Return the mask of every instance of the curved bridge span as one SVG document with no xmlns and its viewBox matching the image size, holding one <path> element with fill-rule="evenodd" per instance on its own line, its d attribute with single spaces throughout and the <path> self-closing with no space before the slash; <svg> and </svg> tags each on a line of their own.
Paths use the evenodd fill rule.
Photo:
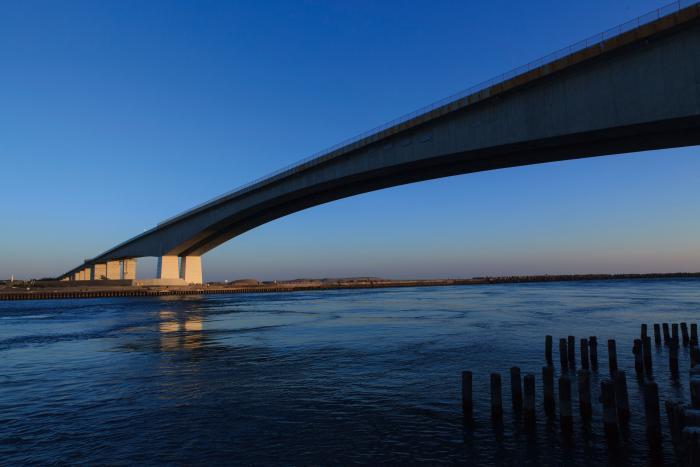
<svg viewBox="0 0 700 467">
<path fill-rule="evenodd" d="M 605 155 L 700 144 L 700 2 L 677 3 L 532 64 L 447 101 L 333 149 L 321 155 L 208 202 L 165 221 L 154 228 L 120 244 L 62 275 L 63 280 L 135 278 L 135 258 L 150 256 L 159 257 L 158 278 L 191 283 L 202 283 L 201 255 L 232 238 L 269 221 L 317 205 L 361 193 L 429 179 L 509 167 Z"/>
</svg>

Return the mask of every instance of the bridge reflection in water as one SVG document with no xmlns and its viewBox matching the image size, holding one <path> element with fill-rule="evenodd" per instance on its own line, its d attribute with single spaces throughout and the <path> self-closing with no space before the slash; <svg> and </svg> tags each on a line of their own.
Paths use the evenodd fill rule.
<svg viewBox="0 0 700 467">
<path fill-rule="evenodd" d="M 160 350 L 164 351 L 185 350 L 199 349 L 202 345 L 203 317 L 198 314 L 183 312 L 176 312 L 167 310 L 159 311 Z"/>
</svg>

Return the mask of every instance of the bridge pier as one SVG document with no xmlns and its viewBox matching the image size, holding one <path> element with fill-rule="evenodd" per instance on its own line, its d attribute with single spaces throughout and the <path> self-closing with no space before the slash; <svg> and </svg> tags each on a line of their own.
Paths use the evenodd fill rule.
<svg viewBox="0 0 700 467">
<path fill-rule="evenodd" d="M 159 257 L 157 271 L 157 279 L 180 279 L 179 270 L 179 256 L 174 256 L 169 255 Z"/>
<path fill-rule="evenodd" d="M 119 280 L 121 277 L 121 260 L 114 260 L 106 262 L 106 271 L 105 275 L 107 280 Z"/>
<path fill-rule="evenodd" d="M 201 260 L 201 256 L 188 256 L 182 257 L 181 264 L 180 276 L 187 284 L 202 284 L 203 282 Z"/>
<path fill-rule="evenodd" d="M 131 258 L 122 260 L 121 279 L 128 280 L 136 280 L 136 258 Z"/>
<path fill-rule="evenodd" d="M 201 260 L 201 256 L 192 256 L 180 257 L 173 255 L 166 255 L 159 257 L 158 262 L 157 279 L 178 279 L 183 281 L 188 284 L 202 284 L 203 280 Z"/>
<path fill-rule="evenodd" d="M 90 275 L 84 280 L 103 280 L 107 275 L 107 263 L 97 263 L 92 266 Z M 88 271 L 90 270 L 85 269 Z"/>
</svg>

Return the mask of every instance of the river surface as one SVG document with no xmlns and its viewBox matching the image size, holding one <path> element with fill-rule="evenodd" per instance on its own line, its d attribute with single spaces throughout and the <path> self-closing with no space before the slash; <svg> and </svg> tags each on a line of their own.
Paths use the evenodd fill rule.
<svg viewBox="0 0 700 467">
<path fill-rule="evenodd" d="M 700 280 L 681 279 L 464 286 L 200 296 L 181 298 L 128 298 L 0 302 L 0 465 L 161 465 L 297 465 L 412 464 L 530 465 L 645 464 L 648 455 L 639 387 L 634 375 L 631 345 L 642 322 L 696 322 L 700 316 Z M 603 436 L 600 405 L 596 400 L 591 425 L 580 422 L 575 404 L 574 442 L 563 443 L 556 422 L 548 423 L 542 411 L 541 373 L 546 333 L 555 336 L 555 365 L 558 369 L 557 339 L 571 334 L 577 337 L 598 336 L 600 369 L 592 378 L 597 398 L 600 380 L 607 375 L 606 339 L 617 339 L 619 365 L 627 374 L 632 415 L 629 430 L 617 450 L 609 450 Z M 536 433 L 525 433 L 511 411 L 508 369 L 513 365 L 536 375 L 538 400 Z M 666 429 L 663 398 L 688 399 L 687 376 L 678 384 L 669 379 L 667 351 L 656 347 L 654 367 L 662 403 L 665 440 L 662 462 L 672 464 L 674 460 Z M 488 385 L 490 372 L 502 372 L 505 420 L 501 431 L 490 425 Z M 475 427 L 464 428 L 461 415 L 460 371 L 474 371 Z M 681 375 L 687 375 L 688 350 L 680 348 Z"/>
</svg>

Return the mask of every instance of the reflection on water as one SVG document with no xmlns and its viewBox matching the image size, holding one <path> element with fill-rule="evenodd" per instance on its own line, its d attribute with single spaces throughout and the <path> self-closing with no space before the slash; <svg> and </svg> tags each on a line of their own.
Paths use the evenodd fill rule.
<svg viewBox="0 0 700 467">
<path fill-rule="evenodd" d="M 203 319 L 201 315 L 183 312 L 178 313 L 167 310 L 163 310 L 158 313 L 160 319 L 159 330 L 161 335 L 160 340 L 160 348 L 164 351 L 169 351 L 181 349 L 193 349 L 200 348 L 202 344 Z"/>
<path fill-rule="evenodd" d="M 489 373 L 499 371 L 503 376 L 505 402 L 509 398 L 508 369 L 513 365 L 537 376 L 537 394 L 542 395 L 543 336 L 598 336 L 601 371 L 591 379 L 595 389 L 607 374 L 606 339 L 618 339 L 618 366 L 627 370 L 630 401 L 639 401 L 642 393 L 634 377 L 631 341 L 639 335 L 639 323 L 693 321 L 700 317 L 700 280 L 658 280 L 573 283 L 519 284 L 433 288 L 362 290 L 169 298 L 127 298 L 0 303 L 0 465 L 105 464 L 128 465 L 189 465 L 466 464 L 479 465 L 644 464 L 647 454 L 643 413 L 638 403 L 633 405 L 628 434 L 612 456 L 605 447 L 599 404 L 594 404 L 594 419 L 588 426 L 575 422 L 573 443 L 562 444 L 556 421 L 548 424 L 539 406 L 535 432 L 525 434 L 505 403 L 504 424 L 495 433 L 489 422 Z M 667 354 L 656 348 L 654 373 L 660 394 L 682 399 L 688 398 L 687 380 L 677 385 L 669 376 Z M 460 405 L 460 371 L 474 371 L 475 431 L 463 429 Z M 681 373 L 687 372 L 688 355 L 685 347 L 680 352 Z M 664 463 L 672 464 L 670 441 L 665 438 Z"/>
</svg>

